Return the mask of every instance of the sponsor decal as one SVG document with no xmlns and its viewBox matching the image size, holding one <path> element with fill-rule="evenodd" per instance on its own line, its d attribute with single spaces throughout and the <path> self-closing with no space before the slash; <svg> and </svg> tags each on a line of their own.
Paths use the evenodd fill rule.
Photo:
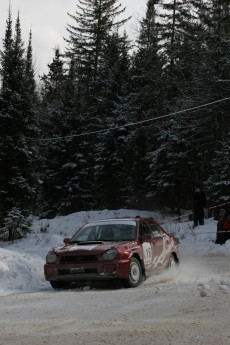
<svg viewBox="0 0 230 345">
<path fill-rule="evenodd" d="M 166 256 L 170 253 L 173 247 L 173 241 L 171 241 L 167 246 L 165 242 L 170 240 L 169 239 L 168 237 L 163 237 L 163 250 L 160 255 L 161 256 L 155 257 L 153 264 L 154 264 L 154 267 L 156 267 L 160 265 L 163 265 L 165 261 Z"/>
<path fill-rule="evenodd" d="M 145 241 L 142 245 L 144 256 L 144 264 L 146 265 L 151 264 L 152 260 L 152 251 L 150 243 L 146 242 Z"/>
</svg>

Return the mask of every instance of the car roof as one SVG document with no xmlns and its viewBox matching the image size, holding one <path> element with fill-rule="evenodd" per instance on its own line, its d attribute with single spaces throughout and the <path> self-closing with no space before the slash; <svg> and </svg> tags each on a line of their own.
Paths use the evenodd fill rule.
<svg viewBox="0 0 230 345">
<path fill-rule="evenodd" d="M 129 220 L 134 221 L 145 220 L 149 220 L 153 221 L 155 220 L 151 217 L 143 217 L 138 216 L 134 217 L 127 217 L 113 218 L 109 218 L 105 219 L 105 218 L 92 221 L 89 222 L 92 223 L 103 222 L 114 221 L 131 221 Z"/>
</svg>

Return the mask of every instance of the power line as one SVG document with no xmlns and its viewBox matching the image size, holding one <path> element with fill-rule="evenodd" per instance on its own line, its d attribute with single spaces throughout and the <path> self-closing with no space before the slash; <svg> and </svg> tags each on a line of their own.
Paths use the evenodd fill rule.
<svg viewBox="0 0 230 345">
<path fill-rule="evenodd" d="M 225 102 L 230 100 L 230 96 L 226 98 L 207 103 L 187 109 L 181 110 L 164 115 L 144 120 L 125 124 L 125 125 L 107 128 L 107 129 L 100 130 L 88 132 L 84 132 L 79 134 L 75 134 L 65 136 L 61 136 L 39 139 L 39 141 L 45 142 L 49 141 L 65 139 L 70 139 L 78 137 L 88 136 L 107 132 L 123 128 L 135 126 L 145 124 L 154 121 L 167 118 L 173 116 L 191 111 L 192 111 L 206 107 L 219 103 Z M 36 140 L 38 139 L 33 138 L 27 138 L 29 139 Z"/>
</svg>

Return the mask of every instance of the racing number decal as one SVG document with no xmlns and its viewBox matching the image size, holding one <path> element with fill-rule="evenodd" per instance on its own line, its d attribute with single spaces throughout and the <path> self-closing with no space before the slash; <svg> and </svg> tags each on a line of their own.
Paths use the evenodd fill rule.
<svg viewBox="0 0 230 345">
<path fill-rule="evenodd" d="M 144 256 L 144 264 L 147 265 L 152 263 L 152 251 L 150 243 L 146 242 L 145 241 L 142 245 Z"/>
</svg>

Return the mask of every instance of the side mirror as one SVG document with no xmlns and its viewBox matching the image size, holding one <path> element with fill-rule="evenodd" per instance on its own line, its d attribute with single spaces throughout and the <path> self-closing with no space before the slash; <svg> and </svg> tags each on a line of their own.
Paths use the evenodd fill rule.
<svg viewBox="0 0 230 345">
<path fill-rule="evenodd" d="M 69 243 L 71 239 L 69 238 L 64 238 L 64 241 L 63 239 L 64 244 L 68 244 Z"/>
<path fill-rule="evenodd" d="M 175 242 L 177 243 L 175 244 L 180 244 L 180 242 L 179 238 L 174 236 L 175 237 L 173 237 Z"/>
</svg>

